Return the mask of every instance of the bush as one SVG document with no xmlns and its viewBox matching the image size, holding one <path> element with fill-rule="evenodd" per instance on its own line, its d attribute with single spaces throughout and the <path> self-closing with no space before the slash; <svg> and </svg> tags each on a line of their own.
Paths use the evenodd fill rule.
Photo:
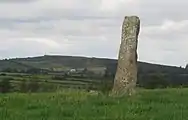
<svg viewBox="0 0 188 120">
<path fill-rule="evenodd" d="M 35 81 L 29 80 L 30 81 L 24 80 L 23 79 L 19 86 L 19 92 L 23 93 L 34 92 L 47 92 L 56 91 L 57 89 L 57 85 L 55 85 L 47 83 L 40 83 L 40 85 L 37 81 L 33 80 Z"/>
<path fill-rule="evenodd" d="M 34 80 L 30 80 L 27 85 L 27 88 L 29 92 L 38 92 L 39 88 L 40 87 L 38 82 Z"/>
<path fill-rule="evenodd" d="M 6 81 L 16 80 L 12 77 L 5 77 L 1 79 L 4 80 L 8 80 Z"/>
<path fill-rule="evenodd" d="M 100 91 L 104 94 L 108 95 L 111 90 L 113 86 L 113 81 L 111 80 L 103 79 L 102 81 L 101 79 L 100 87 Z"/>
<path fill-rule="evenodd" d="M 42 83 L 41 85 L 40 83 L 40 87 L 39 91 L 42 92 L 53 92 L 57 90 L 57 85 L 46 83 Z"/>
<path fill-rule="evenodd" d="M 20 90 L 19 91 L 23 93 L 25 93 L 29 91 L 28 88 L 26 80 L 22 80 L 22 82 L 20 84 Z"/>
<path fill-rule="evenodd" d="M 0 76 L 6 76 L 8 74 L 4 73 L 1 73 Z"/>
<path fill-rule="evenodd" d="M 146 77 L 146 75 L 141 79 L 138 81 L 139 86 L 142 87 L 146 88 L 147 89 L 163 88 L 167 88 L 165 87 L 169 86 L 169 84 L 165 77 L 166 76 L 163 76 L 159 74 L 150 74 L 152 75 L 147 75 Z"/>
<path fill-rule="evenodd" d="M 41 73 L 41 69 L 31 68 L 32 69 L 28 69 L 26 72 L 26 73 L 35 74 L 40 74 Z"/>
<path fill-rule="evenodd" d="M 0 83 L 0 92 L 3 93 L 7 93 L 11 91 L 11 86 L 12 88 L 10 81 L 10 79 L 5 78 L 1 80 Z"/>
<path fill-rule="evenodd" d="M 66 80 L 66 77 L 64 76 L 56 75 L 52 77 L 52 80 Z"/>
</svg>

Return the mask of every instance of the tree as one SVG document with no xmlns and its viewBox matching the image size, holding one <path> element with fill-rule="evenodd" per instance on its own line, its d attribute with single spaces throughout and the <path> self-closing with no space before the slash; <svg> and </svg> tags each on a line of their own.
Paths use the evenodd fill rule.
<svg viewBox="0 0 188 120">
<path fill-rule="evenodd" d="M 83 73 L 84 74 L 86 74 L 88 70 L 86 69 L 88 68 L 84 68 Z"/>
<path fill-rule="evenodd" d="M 156 74 L 153 74 L 149 75 L 145 75 L 143 80 L 141 80 L 139 84 L 143 87 L 149 89 L 162 88 L 166 88 L 169 84 L 164 75 Z"/>
<path fill-rule="evenodd" d="M 26 73 L 35 74 L 41 73 L 41 69 L 40 69 L 30 68 L 32 69 L 28 69 L 26 72 Z"/>
<path fill-rule="evenodd" d="M 185 69 L 187 69 L 188 71 L 188 65 L 187 63 Z"/>
</svg>

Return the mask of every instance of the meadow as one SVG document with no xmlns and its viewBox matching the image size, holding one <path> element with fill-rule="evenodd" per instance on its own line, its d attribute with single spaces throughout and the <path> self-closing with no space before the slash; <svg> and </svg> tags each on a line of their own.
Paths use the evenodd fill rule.
<svg viewBox="0 0 188 120">
<path fill-rule="evenodd" d="M 139 89 L 135 95 L 131 97 L 114 98 L 109 96 L 98 95 L 80 90 L 60 90 L 56 92 L 46 93 L 14 93 L 0 94 L 0 120 L 188 120 L 188 89 L 184 88 L 180 89 L 180 88 L 173 89 L 169 88 L 170 89 L 161 89 L 149 90 Z"/>
<path fill-rule="evenodd" d="M 1 73 L 0 76 L 0 88 L 3 88 L 3 90 L 5 86 L 5 91 L 10 92 L 54 92 L 58 89 L 61 88 L 83 89 L 88 90 L 93 90 L 100 89 L 102 90 L 106 85 L 109 86 L 109 90 L 112 85 L 113 84 L 111 79 L 98 78 L 86 77 L 81 76 L 77 75 L 66 76 L 59 74 L 36 74 L 16 73 Z M 2 90 L 0 89 L 0 94 Z M 9 84 L 10 82 L 10 86 Z"/>
</svg>

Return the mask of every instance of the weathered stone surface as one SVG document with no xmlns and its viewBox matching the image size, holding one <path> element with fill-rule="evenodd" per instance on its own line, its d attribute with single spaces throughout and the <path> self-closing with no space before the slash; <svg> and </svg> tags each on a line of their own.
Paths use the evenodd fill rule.
<svg viewBox="0 0 188 120">
<path fill-rule="evenodd" d="M 114 86 L 112 92 L 113 95 L 121 96 L 126 95 L 131 95 L 134 91 L 135 85 L 136 87 L 137 77 L 137 50 L 138 38 L 140 27 L 140 19 L 136 16 L 129 16 L 125 17 L 123 22 L 122 29 L 121 45 L 120 46 L 118 62 L 117 69 L 114 81 Z"/>
</svg>

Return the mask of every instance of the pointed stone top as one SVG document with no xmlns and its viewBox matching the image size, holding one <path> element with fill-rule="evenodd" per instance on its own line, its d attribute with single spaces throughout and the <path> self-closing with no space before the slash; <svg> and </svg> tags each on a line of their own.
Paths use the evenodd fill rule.
<svg viewBox="0 0 188 120">
<path fill-rule="evenodd" d="M 125 16 L 125 20 L 127 18 L 133 18 L 131 19 L 135 18 L 133 19 L 139 19 L 139 17 L 137 16 Z"/>
<path fill-rule="evenodd" d="M 136 35 L 138 35 L 140 30 L 140 20 L 138 16 L 125 16 L 124 19 L 123 25 L 122 28 L 123 26 L 123 31 L 122 31 L 125 35 L 124 36 L 126 37 L 133 34 L 134 35 L 136 33 Z M 137 31 L 135 32 L 133 31 Z"/>
<path fill-rule="evenodd" d="M 138 23 L 139 21 L 140 23 L 140 18 L 137 16 L 126 16 L 125 15 L 124 20 Z"/>
</svg>

